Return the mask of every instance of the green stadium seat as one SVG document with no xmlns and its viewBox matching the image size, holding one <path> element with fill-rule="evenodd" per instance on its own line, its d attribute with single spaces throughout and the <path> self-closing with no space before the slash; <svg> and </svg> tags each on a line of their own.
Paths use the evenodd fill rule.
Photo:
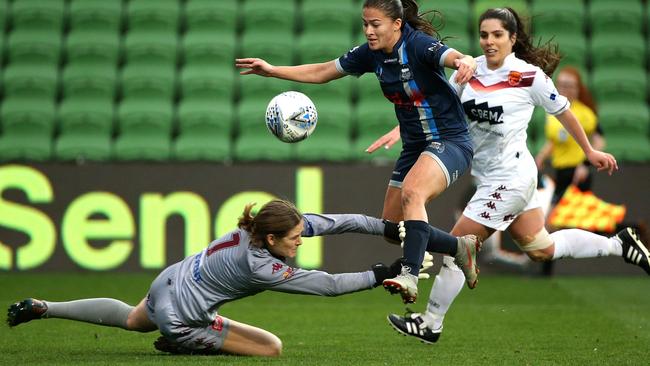
<svg viewBox="0 0 650 366">
<path fill-rule="evenodd" d="M 70 29 L 73 31 L 84 31 L 99 32 L 113 34 L 118 34 L 121 28 L 122 14 L 122 1 L 92 0 L 71 0 L 69 8 L 69 17 Z"/>
<path fill-rule="evenodd" d="M 607 138 L 611 135 L 626 133 L 631 134 L 637 134 L 647 136 L 650 129 L 650 111 L 647 104 L 643 101 L 634 103 L 630 102 L 622 101 L 618 102 L 599 103 L 598 113 L 599 122 L 603 129 Z"/>
<path fill-rule="evenodd" d="M 147 129 L 163 132 L 168 135 L 171 133 L 173 120 L 173 106 L 170 99 L 166 98 L 143 98 L 133 97 L 122 100 L 118 108 L 118 124 L 120 132 L 122 133 Z"/>
<path fill-rule="evenodd" d="M 553 0 L 538 0 L 532 2 L 532 8 L 531 8 L 533 28 L 534 33 L 555 34 L 580 34 L 584 33 L 585 23 L 585 8 L 581 1 Z"/>
<path fill-rule="evenodd" d="M 336 101 L 342 103 L 346 103 L 352 99 L 353 91 L 353 77 L 344 77 L 324 84 L 296 83 L 297 90 L 305 94 L 313 101 L 317 108 L 320 103 L 332 101 Z"/>
<path fill-rule="evenodd" d="M 322 161 L 337 162 L 345 162 L 350 160 L 351 156 L 351 144 L 348 136 L 341 136 L 337 134 L 328 134 L 323 131 L 316 130 L 313 135 L 307 139 L 296 144 L 296 158 L 303 162 L 318 162 Z"/>
<path fill-rule="evenodd" d="M 176 31 L 165 30 L 152 32 L 130 31 L 126 36 L 124 42 L 125 59 L 127 64 L 138 63 L 145 65 L 162 65 L 175 66 L 177 58 L 177 45 L 178 41 Z"/>
<path fill-rule="evenodd" d="M 8 0 L 0 0 L 0 32 L 1 30 L 3 35 L 7 27 L 8 17 L 6 16 L 10 13 L 9 8 Z"/>
<path fill-rule="evenodd" d="M 67 98 L 76 96 L 85 97 L 91 96 L 106 99 L 112 99 L 115 95 L 117 76 L 117 72 L 114 65 L 102 64 L 68 64 L 63 73 L 62 79 L 63 95 Z"/>
<path fill-rule="evenodd" d="M 470 13 L 470 7 L 467 1 L 442 1 L 429 0 L 418 2 L 420 12 L 425 12 L 433 10 L 439 11 L 442 17 L 442 29 L 438 30 L 441 37 L 455 37 L 464 38 L 468 37 L 468 33 L 470 28 L 469 23 L 471 22 Z M 440 17 L 437 15 L 433 22 L 434 27 L 440 27 Z"/>
<path fill-rule="evenodd" d="M 646 70 L 643 68 L 628 68 L 624 67 L 602 67 L 594 69 L 591 80 L 591 89 L 597 101 L 601 103 L 613 101 L 628 102 L 645 102 L 647 95 L 648 83 Z"/>
<path fill-rule="evenodd" d="M 231 139 L 230 135 L 225 133 L 222 129 L 217 126 L 205 125 L 195 125 L 184 129 L 175 141 L 173 151 L 175 160 L 186 161 L 230 161 Z"/>
<path fill-rule="evenodd" d="M 111 157 L 111 147 L 112 143 L 110 134 L 97 132 L 82 132 L 74 130 L 61 134 L 56 141 L 54 145 L 54 154 L 58 160 L 65 161 L 108 161 Z"/>
<path fill-rule="evenodd" d="M 367 99 L 378 100 L 382 100 L 386 103 L 390 103 L 384 96 L 379 82 L 375 74 L 371 73 L 367 73 L 357 79 L 356 84 L 356 100 L 361 101 Z"/>
<path fill-rule="evenodd" d="M 183 96 L 196 97 L 207 99 L 215 100 L 231 101 L 233 97 L 236 77 L 235 73 L 229 68 L 222 69 L 214 67 L 199 65 L 200 66 L 185 66 L 180 75 L 180 79 Z"/>
<path fill-rule="evenodd" d="M 644 37 L 639 33 L 627 33 L 623 36 L 616 34 L 596 34 L 591 37 L 591 61 L 594 68 L 605 66 L 628 68 L 645 68 L 646 56 L 646 43 Z"/>
<path fill-rule="evenodd" d="M 65 0 L 14 0 L 12 4 L 11 21 L 14 29 L 21 30 L 25 29 L 60 34 L 63 29 L 63 25 L 65 6 Z"/>
<path fill-rule="evenodd" d="M 178 114 L 179 126 L 182 130 L 194 126 L 209 126 L 219 128 L 222 134 L 230 136 L 233 126 L 234 113 L 231 101 L 223 102 L 211 101 L 203 99 L 185 98 L 180 102 L 178 109 Z"/>
<path fill-rule="evenodd" d="M 182 48 L 185 65 L 205 65 L 227 67 L 234 70 L 234 61 L 236 57 L 236 35 L 233 28 L 229 30 L 220 30 L 214 31 L 210 30 L 188 31 L 183 38 Z"/>
<path fill-rule="evenodd" d="M 168 133 L 159 129 L 154 128 L 150 129 L 145 128 L 123 133 L 115 140 L 113 154 L 115 159 L 123 161 L 158 161 L 162 162 L 170 160 L 171 154 L 171 140 Z"/>
<path fill-rule="evenodd" d="M 39 130 L 15 133 L 5 133 L 0 136 L 0 160 L 5 161 L 46 161 L 50 159 L 52 154 L 52 139 L 48 131 Z"/>
<path fill-rule="evenodd" d="M 302 20 L 302 29 L 304 33 L 327 33 L 330 37 L 335 38 L 341 36 L 344 41 L 348 42 L 348 46 L 353 29 L 358 29 L 361 25 L 359 18 L 360 8 L 351 2 L 333 2 L 313 1 L 303 3 L 300 15 Z"/>
<path fill-rule="evenodd" d="M 127 64 L 122 70 L 121 76 L 122 90 L 122 94 L 124 98 L 157 98 L 168 99 L 171 103 L 175 90 L 175 66 L 163 63 L 162 65 L 132 64 Z"/>
<path fill-rule="evenodd" d="M 359 137 L 369 136 L 373 136 L 376 138 L 386 133 L 397 125 L 399 124 L 394 109 L 394 105 L 385 100 L 377 100 L 371 99 L 362 101 L 357 105 L 356 112 L 357 127 Z"/>
<path fill-rule="evenodd" d="M 94 65 L 101 64 L 109 65 L 116 68 L 120 54 L 120 34 L 116 32 L 88 31 L 82 29 L 71 31 L 68 35 L 66 41 L 66 50 L 67 60 L 69 64 L 90 64 Z"/>
<path fill-rule="evenodd" d="M 284 143 L 274 137 L 269 133 L 263 134 L 249 133 L 245 133 L 240 135 L 234 143 L 233 153 L 236 160 L 244 162 L 257 161 L 273 161 L 278 162 L 291 160 L 294 156 L 294 144 Z"/>
<path fill-rule="evenodd" d="M 486 10 L 492 8 L 503 7 L 507 6 L 513 8 L 518 14 L 521 18 L 528 19 L 530 16 L 530 12 L 527 0 L 503 0 L 496 2 L 493 0 L 475 0 L 473 11 L 471 15 L 472 17 L 471 25 L 474 34 L 478 34 L 478 20 L 481 14 Z"/>
<path fill-rule="evenodd" d="M 57 32 L 35 31 L 29 29 L 15 30 L 8 35 L 8 40 L 7 47 L 9 63 L 22 63 L 57 65 L 61 54 L 61 45 L 62 39 L 61 34 Z"/>
<path fill-rule="evenodd" d="M 5 97 L 2 104 L 2 109 L 0 113 L 0 119 L 2 122 L 2 129 L 5 134 L 13 132 L 24 132 L 29 134 L 33 131 L 42 131 L 50 135 L 54 129 L 55 113 L 55 106 L 54 99 L 45 99 L 38 97 Z"/>
<path fill-rule="evenodd" d="M 214 32 L 215 31 L 236 32 L 238 25 L 238 0 L 221 0 L 217 1 L 211 0 L 187 0 L 185 7 L 185 17 L 187 28 L 189 32 L 202 31 Z"/>
<path fill-rule="evenodd" d="M 255 57 L 263 58 L 270 63 L 276 65 L 289 65 L 293 64 L 294 46 L 294 40 L 293 33 L 284 31 L 280 32 L 268 31 L 248 31 L 243 34 L 241 40 L 241 49 L 239 55 L 244 58 Z"/>
<path fill-rule="evenodd" d="M 543 43 L 550 40 L 558 45 L 562 58 L 560 65 L 571 65 L 583 71 L 587 69 L 588 53 L 588 47 L 586 39 L 581 33 L 573 35 L 569 33 L 565 33 L 560 35 L 550 37 L 543 38 Z"/>
<path fill-rule="evenodd" d="M 628 1 L 624 3 L 616 1 L 598 1 L 590 5 L 588 14 L 592 35 L 616 33 L 620 34 L 622 39 L 632 34 L 642 34 L 643 30 L 643 6 L 641 1 Z"/>
<path fill-rule="evenodd" d="M 58 112 L 59 125 L 62 132 L 73 132 L 78 131 L 110 134 L 113 129 L 114 109 L 113 98 L 110 97 L 74 95 L 74 96 L 65 98 L 60 104 Z"/>
<path fill-rule="evenodd" d="M 338 58 L 345 53 L 351 48 L 350 45 L 349 36 L 345 38 L 336 37 L 329 33 L 320 34 L 319 32 L 314 34 L 303 34 L 298 40 L 298 44 L 296 52 L 300 59 L 299 63 L 303 64 L 314 63 L 320 63 L 330 61 Z"/>
<path fill-rule="evenodd" d="M 650 162 L 650 142 L 646 136 L 635 134 L 624 134 L 622 135 L 606 136 L 607 141 L 606 150 L 607 151 L 615 156 L 618 161 L 642 162 Z"/>
<path fill-rule="evenodd" d="M 353 115 L 349 100 L 329 100 L 322 102 L 316 106 L 318 114 L 318 125 L 317 129 L 312 136 L 318 135 L 328 135 L 345 140 L 348 140 L 353 126 Z"/>
<path fill-rule="evenodd" d="M 30 64 L 12 63 L 4 69 L 3 77 L 4 91 L 4 96 L 15 97 L 22 97 L 39 98 L 52 100 L 56 97 L 58 82 L 58 71 L 55 65 L 38 65 Z"/>
<path fill-rule="evenodd" d="M 266 106 L 274 96 L 282 92 L 297 89 L 296 85 L 294 82 L 272 78 L 266 78 L 255 75 L 240 76 L 239 84 L 240 98 L 244 101 L 253 100 L 263 105 L 265 109 Z"/>
<path fill-rule="evenodd" d="M 270 97 L 268 100 L 250 99 L 242 100 L 237 107 L 237 121 L 238 119 L 237 129 L 239 134 L 269 136 L 269 132 L 266 127 L 265 122 L 265 118 L 266 108 L 271 99 Z"/>
<path fill-rule="evenodd" d="M 130 0 L 127 6 L 128 28 L 129 32 L 136 30 L 137 31 L 152 32 L 175 33 L 178 31 L 180 18 L 180 2 L 177 0 L 157 0 L 153 1 L 147 0 Z"/>
<path fill-rule="evenodd" d="M 296 16 L 296 7 L 293 0 L 280 0 L 266 1 L 244 1 L 241 14 L 244 14 L 242 21 L 245 34 L 253 30 L 257 32 L 266 32 L 270 31 L 277 32 L 284 32 L 292 34 L 294 32 Z"/>
</svg>

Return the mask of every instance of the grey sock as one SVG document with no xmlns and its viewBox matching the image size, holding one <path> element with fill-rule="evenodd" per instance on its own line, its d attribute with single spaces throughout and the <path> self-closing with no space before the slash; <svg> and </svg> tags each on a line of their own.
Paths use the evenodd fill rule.
<svg viewBox="0 0 650 366">
<path fill-rule="evenodd" d="M 43 317 L 52 318 L 58 318 L 81 321 L 95 324 L 122 328 L 127 329 L 127 324 L 128 315 L 134 307 L 116 299 L 104 298 L 95 298 L 93 299 L 87 299 L 64 302 L 55 302 L 45 301 L 48 307 L 47 311 Z"/>
</svg>

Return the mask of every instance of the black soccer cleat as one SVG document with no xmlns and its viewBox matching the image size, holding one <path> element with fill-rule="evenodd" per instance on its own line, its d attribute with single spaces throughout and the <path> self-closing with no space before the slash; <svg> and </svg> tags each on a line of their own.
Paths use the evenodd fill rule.
<svg viewBox="0 0 650 366">
<path fill-rule="evenodd" d="M 418 338 L 422 343 L 431 344 L 436 343 L 442 333 L 442 327 L 434 331 L 427 326 L 419 313 L 407 312 L 405 316 L 403 317 L 396 314 L 392 314 L 388 315 L 387 319 L 391 326 L 398 332 L 406 336 L 412 336 Z"/>
<path fill-rule="evenodd" d="M 627 228 L 622 230 L 615 235 L 621 240 L 623 249 L 623 257 L 625 262 L 637 265 L 645 270 L 648 275 L 650 275 L 650 252 L 641 240 L 639 235 L 636 229 L 631 228 Z"/>
<path fill-rule="evenodd" d="M 48 308 L 45 302 L 30 298 L 13 304 L 9 306 L 7 314 L 7 324 L 11 327 L 36 319 L 41 319 Z"/>
</svg>

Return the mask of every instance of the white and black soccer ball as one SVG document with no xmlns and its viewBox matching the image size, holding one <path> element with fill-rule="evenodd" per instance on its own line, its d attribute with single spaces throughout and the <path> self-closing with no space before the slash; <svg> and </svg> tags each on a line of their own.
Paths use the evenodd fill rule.
<svg viewBox="0 0 650 366">
<path fill-rule="evenodd" d="M 268 105 L 266 111 L 266 126 L 271 133 L 283 142 L 292 143 L 298 142 L 303 140 L 310 136 L 316 128 L 318 117 L 316 109 L 311 99 L 302 93 L 294 91 L 288 91 L 275 96 Z"/>
</svg>

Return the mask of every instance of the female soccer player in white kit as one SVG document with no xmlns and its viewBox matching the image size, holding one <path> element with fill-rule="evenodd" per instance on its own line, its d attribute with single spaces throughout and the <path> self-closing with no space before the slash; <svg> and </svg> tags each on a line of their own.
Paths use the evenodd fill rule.
<svg viewBox="0 0 650 366">
<path fill-rule="evenodd" d="M 135 308 L 115 299 L 104 298 L 57 302 L 29 299 L 11 305 L 8 310 L 7 322 L 9 327 L 40 318 L 62 318 L 121 328 L 132 331 L 147 332 L 159 329 L 162 335 L 154 344 L 161 351 L 185 354 L 214 354 L 218 353 L 243 355 L 276 356 L 282 352 L 282 343 L 278 337 L 268 331 L 223 317 L 217 313 L 219 307 L 228 302 L 256 294 L 265 290 L 326 296 L 334 296 L 373 288 L 381 284 L 384 279 L 393 277 L 401 271 L 402 259 L 397 260 L 389 267 L 382 264 L 373 265 L 370 271 L 354 273 L 330 274 L 325 272 L 291 267 L 284 262 L 285 258 L 294 258 L 302 236 L 328 235 L 349 232 L 383 235 L 385 228 L 382 220 L 362 215 L 349 214 L 335 215 L 300 214 L 292 203 L 282 200 L 273 200 L 262 207 L 255 217 L 250 214 L 252 205 L 247 205 L 236 229 L 217 239 L 202 251 L 166 268 L 154 280 L 146 297 Z"/>
<path fill-rule="evenodd" d="M 578 229 L 562 230 L 549 234 L 544 227 L 544 216 L 536 197 L 537 173 L 535 162 L 526 145 L 526 130 L 535 105 L 541 106 L 550 114 L 555 115 L 581 146 L 591 164 L 610 173 L 617 169 L 616 161 L 611 155 L 593 149 L 580 125 L 569 109 L 570 104 L 564 96 L 558 94 L 552 81 L 544 72 L 552 73 L 560 58 L 548 47 L 534 48 L 516 12 L 510 8 L 487 9 L 479 19 L 481 47 L 485 55 L 476 58 L 478 66 L 475 76 L 465 85 L 455 84 L 453 74 L 449 81 L 459 94 L 470 123 L 470 131 L 475 149 L 471 172 L 478 184 L 476 192 L 451 231 L 452 235 L 474 234 L 484 240 L 497 230 L 507 230 L 521 249 L 535 261 L 547 261 L 562 258 L 587 258 L 614 255 L 622 255 L 626 261 L 639 265 L 650 274 L 648 251 L 633 230 L 626 229 L 609 238 Z M 445 256 L 443 266 L 434 283 L 426 311 L 422 314 L 412 313 L 405 317 L 389 314 L 389 323 L 401 333 L 414 336 L 427 343 L 436 342 L 442 330 L 442 321 L 451 303 L 461 290 L 464 279 L 463 274 L 454 263 Z M 398 131 L 393 130 L 375 142 L 368 150 L 373 151 L 380 146 L 392 145 L 399 138 Z"/>
</svg>

